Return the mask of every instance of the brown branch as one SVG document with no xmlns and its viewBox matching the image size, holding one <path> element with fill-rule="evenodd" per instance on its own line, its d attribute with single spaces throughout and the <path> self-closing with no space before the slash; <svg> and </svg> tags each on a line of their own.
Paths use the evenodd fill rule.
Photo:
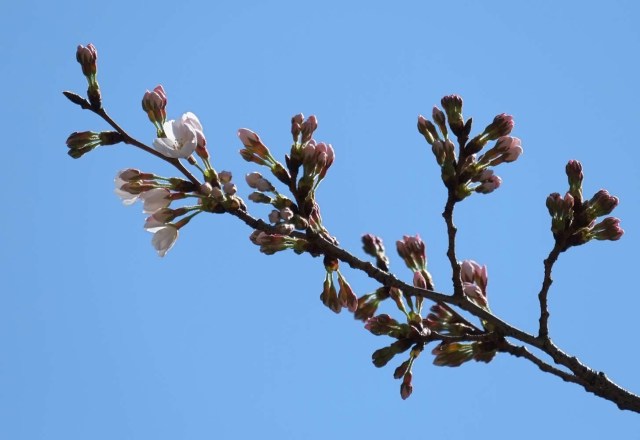
<svg viewBox="0 0 640 440">
<path fill-rule="evenodd" d="M 544 261 L 544 277 L 541 289 L 538 296 L 540 305 L 539 331 L 538 336 L 541 340 L 545 340 L 549 338 L 549 334 L 548 323 L 549 315 L 547 298 L 550 287 L 553 282 L 551 275 L 552 269 L 559 256 L 562 251 L 562 245 L 557 241 L 547 257 Z"/>
<path fill-rule="evenodd" d="M 576 357 L 569 356 L 557 347 L 548 339 L 542 340 L 507 323 L 491 313 L 474 304 L 465 297 L 458 297 L 434 291 L 417 288 L 401 281 L 391 274 L 383 271 L 368 262 L 363 261 L 317 234 L 303 234 L 295 231 L 292 236 L 309 240 L 311 238 L 315 247 L 325 255 L 329 255 L 346 263 L 351 267 L 362 271 L 385 286 L 398 288 L 411 295 L 449 304 L 454 305 L 492 324 L 498 334 L 504 337 L 511 337 L 540 350 L 549 355 L 554 362 L 567 368 L 572 372 L 576 379 L 572 380 L 569 375 L 536 358 L 533 354 L 528 354 L 520 348 L 504 350 L 511 354 L 528 359 L 535 364 L 542 370 L 560 377 L 564 380 L 581 385 L 585 390 L 614 403 L 620 408 L 640 413 L 640 396 L 626 390 L 613 382 L 603 373 L 594 371 L 580 362 Z M 237 217 L 251 227 L 271 233 L 277 233 L 273 226 L 254 218 L 249 214 L 243 211 L 235 211 L 230 213 Z"/>
<path fill-rule="evenodd" d="M 458 263 L 455 251 L 456 246 L 455 244 L 457 229 L 453 221 L 453 213 L 456 200 L 452 188 L 449 188 L 448 193 L 448 198 L 442 215 L 445 220 L 447 227 L 448 243 L 448 247 L 446 255 L 449 259 L 452 270 L 452 279 L 454 292 L 454 296 L 461 298 L 463 297 L 463 293 L 461 277 L 461 271 L 460 264 Z"/>
<path fill-rule="evenodd" d="M 535 364 L 541 371 L 555 375 L 562 379 L 564 381 L 578 384 L 584 386 L 584 384 L 582 380 L 574 375 L 553 367 L 540 359 L 533 354 L 524 346 L 517 346 L 505 341 L 504 341 L 500 348 L 500 351 L 508 353 L 514 356 L 523 358 L 528 360 Z"/>
</svg>

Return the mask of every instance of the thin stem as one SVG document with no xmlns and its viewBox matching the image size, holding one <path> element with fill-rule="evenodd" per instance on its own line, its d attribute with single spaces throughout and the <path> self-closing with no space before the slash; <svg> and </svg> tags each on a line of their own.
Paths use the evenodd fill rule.
<svg viewBox="0 0 640 440">
<path fill-rule="evenodd" d="M 457 228 L 453 221 L 453 212 L 456 201 L 453 189 L 449 188 L 449 193 L 445 208 L 442 214 L 447 226 L 448 242 L 447 256 L 448 256 L 452 270 L 452 277 L 454 292 L 454 296 L 461 298 L 463 295 L 461 276 L 461 269 L 456 256 L 455 250 L 456 246 L 455 242 L 456 238 Z"/>
<path fill-rule="evenodd" d="M 562 245 L 557 241 L 544 262 L 544 277 L 541 289 L 538 296 L 540 305 L 540 313 L 538 339 L 545 340 L 549 339 L 548 320 L 550 315 L 548 308 L 548 292 L 553 281 L 551 277 L 552 268 L 562 251 Z"/>
<path fill-rule="evenodd" d="M 508 353 L 514 356 L 523 358 L 528 360 L 535 364 L 541 371 L 555 375 L 562 379 L 563 381 L 584 385 L 583 381 L 574 375 L 558 369 L 546 363 L 531 353 L 526 347 L 514 345 L 506 341 L 500 346 L 500 351 Z"/>
</svg>

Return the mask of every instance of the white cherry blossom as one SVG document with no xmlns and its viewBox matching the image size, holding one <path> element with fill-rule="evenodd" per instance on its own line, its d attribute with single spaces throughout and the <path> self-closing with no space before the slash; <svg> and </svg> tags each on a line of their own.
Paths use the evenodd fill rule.
<svg viewBox="0 0 640 440">
<path fill-rule="evenodd" d="M 205 140 L 201 123 L 193 113 L 187 112 L 181 116 L 179 120 L 171 120 L 164 123 L 163 127 L 166 137 L 162 138 L 156 138 L 153 143 L 157 151 L 167 157 L 174 158 L 188 158 L 195 150 L 199 143 L 204 144 Z"/>
</svg>

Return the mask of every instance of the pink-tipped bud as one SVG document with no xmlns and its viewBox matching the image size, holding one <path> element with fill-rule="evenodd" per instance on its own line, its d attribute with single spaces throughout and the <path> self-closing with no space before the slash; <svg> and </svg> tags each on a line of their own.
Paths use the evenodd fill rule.
<svg viewBox="0 0 640 440">
<path fill-rule="evenodd" d="M 81 65 L 83 74 L 89 79 L 94 78 L 97 72 L 97 51 L 94 45 L 90 43 L 85 47 L 81 45 L 77 46 L 76 58 L 78 62 Z"/>
<path fill-rule="evenodd" d="M 610 214 L 617 206 L 619 202 L 618 198 L 609 194 L 607 190 L 602 189 L 597 192 L 590 200 L 588 209 L 590 214 L 595 218 L 606 215 Z"/>
<path fill-rule="evenodd" d="M 299 136 L 302 130 L 302 124 L 304 120 L 304 116 L 302 113 L 298 113 L 300 114 L 294 115 L 291 119 L 291 132 L 293 139 L 294 142 L 298 142 Z"/>
<path fill-rule="evenodd" d="M 492 192 L 498 188 L 502 184 L 502 180 L 499 176 L 495 175 L 491 175 L 487 180 L 483 181 L 480 185 L 475 188 L 475 191 L 482 194 L 487 194 Z"/>
<path fill-rule="evenodd" d="M 143 96 L 141 104 L 142 104 L 142 108 L 147 114 L 150 121 L 160 129 L 166 121 L 166 114 L 167 96 L 162 86 L 159 85 L 152 91 L 147 90 Z"/>
<path fill-rule="evenodd" d="M 621 238 L 625 231 L 620 227 L 620 219 L 612 217 L 608 217 L 601 222 L 594 226 L 593 231 L 593 238 L 599 240 L 608 240 L 615 241 Z"/>
<path fill-rule="evenodd" d="M 512 116 L 505 113 L 498 115 L 494 118 L 493 122 L 486 127 L 483 133 L 487 139 L 494 140 L 499 138 L 510 134 L 514 126 L 514 120 Z"/>
<path fill-rule="evenodd" d="M 304 143 L 308 141 L 312 138 L 314 131 L 318 128 L 318 123 L 317 119 L 315 115 L 310 115 L 301 125 L 301 129 L 302 137 L 301 142 Z"/>
</svg>

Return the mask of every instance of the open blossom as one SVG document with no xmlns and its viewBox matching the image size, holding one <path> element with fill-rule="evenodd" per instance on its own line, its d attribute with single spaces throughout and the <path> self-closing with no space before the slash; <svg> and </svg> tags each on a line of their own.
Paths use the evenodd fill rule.
<svg viewBox="0 0 640 440">
<path fill-rule="evenodd" d="M 169 190 L 165 188 L 155 188 L 140 194 L 139 198 L 140 196 L 144 203 L 143 212 L 145 213 L 152 214 L 160 209 L 165 208 L 169 206 L 171 202 L 170 194 L 171 195 Z"/>
<path fill-rule="evenodd" d="M 154 233 L 152 240 L 152 244 L 156 250 L 159 256 L 162 257 L 172 248 L 176 241 L 178 237 L 178 228 L 172 224 L 169 224 L 159 228 L 150 231 Z"/>
<path fill-rule="evenodd" d="M 203 133 L 203 129 L 201 123 L 193 113 L 189 112 L 182 115 L 180 119 L 176 120 L 171 120 L 164 123 L 163 127 L 166 137 L 162 138 L 156 138 L 153 143 L 156 150 L 167 157 L 176 158 L 187 158 L 192 155 L 199 144 L 204 145 L 206 141 Z"/>
</svg>

